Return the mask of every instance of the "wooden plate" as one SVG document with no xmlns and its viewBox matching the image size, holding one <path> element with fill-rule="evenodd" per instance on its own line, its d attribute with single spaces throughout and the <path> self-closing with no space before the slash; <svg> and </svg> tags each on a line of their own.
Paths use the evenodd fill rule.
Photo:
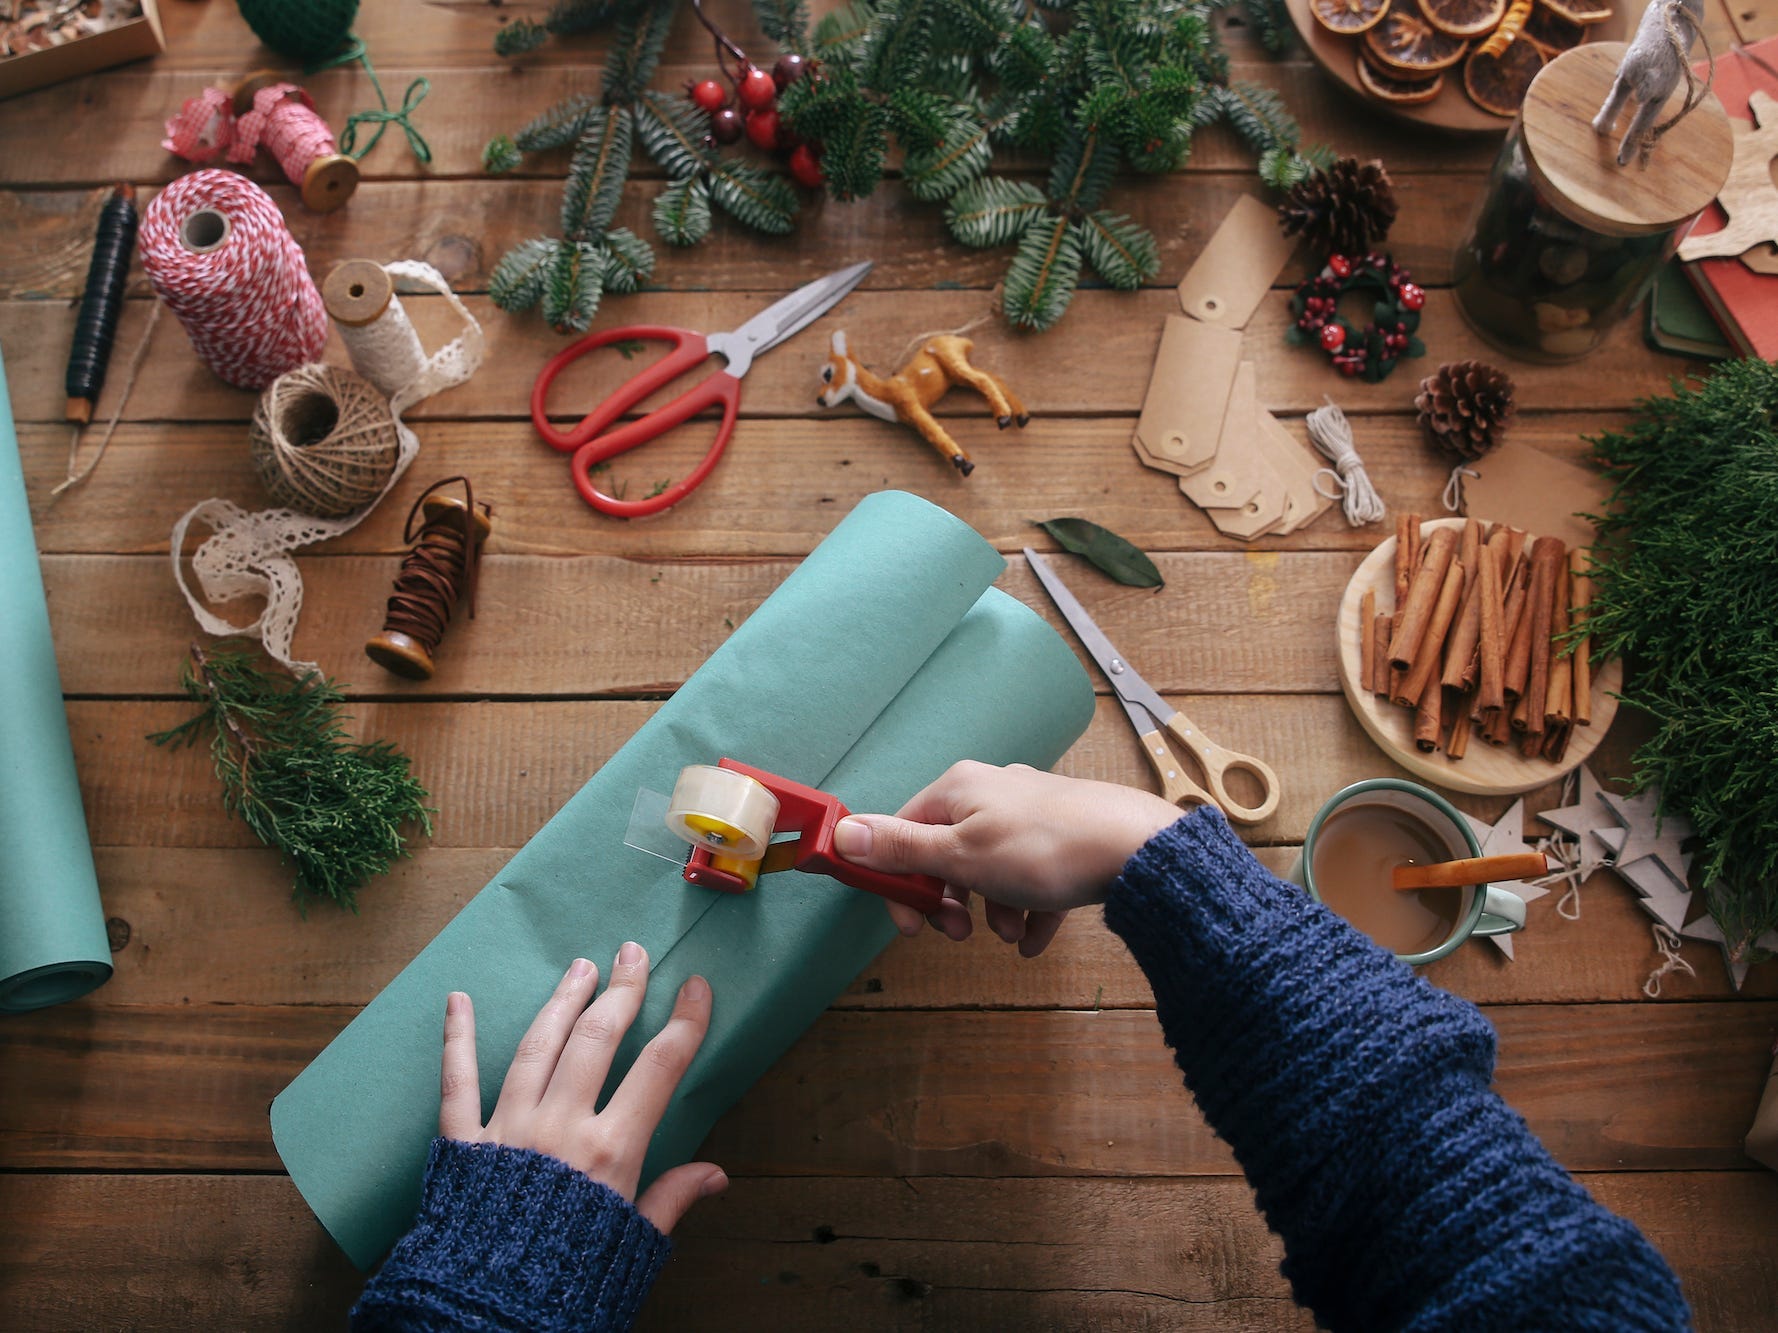
<svg viewBox="0 0 1778 1333">
<path fill-rule="evenodd" d="M 1338 613 L 1337 632 L 1341 685 L 1361 725 L 1391 759 L 1417 777 L 1450 790 L 1482 795 L 1507 795 L 1533 790 L 1563 775 L 1584 761 L 1601 743 L 1615 716 L 1622 677 L 1621 661 L 1615 658 L 1594 672 L 1591 725 L 1575 728 L 1560 765 L 1540 758 L 1523 759 L 1514 746 L 1495 747 L 1474 736 L 1463 760 L 1447 760 L 1442 750 L 1424 754 L 1414 744 L 1412 711 L 1381 700 L 1358 684 L 1363 661 L 1359 628 L 1361 599 L 1367 590 L 1376 592 L 1379 609 L 1393 606 L 1395 539 L 1392 535 L 1365 558 L 1346 587 Z M 1463 518 L 1434 519 L 1421 524 L 1423 536 L 1440 527 L 1463 527 Z"/>
<path fill-rule="evenodd" d="M 1484 111 L 1469 99 L 1462 84 L 1463 60 L 1446 71 L 1445 84 L 1436 98 L 1416 106 L 1398 106 L 1373 99 L 1358 82 L 1357 65 L 1360 38 L 1331 33 L 1314 18 L 1309 0 L 1287 0 L 1287 6 L 1297 33 L 1318 65 L 1364 105 L 1398 120 L 1450 132 L 1470 134 L 1500 134 L 1510 126 L 1511 121 Z M 1623 40 L 1629 29 L 1627 14 L 1631 0 L 1614 0 L 1614 14 L 1588 30 L 1585 40 Z M 1397 0 L 1411 6 L 1415 0 Z M 1643 6 L 1636 5 L 1638 17 Z"/>
</svg>

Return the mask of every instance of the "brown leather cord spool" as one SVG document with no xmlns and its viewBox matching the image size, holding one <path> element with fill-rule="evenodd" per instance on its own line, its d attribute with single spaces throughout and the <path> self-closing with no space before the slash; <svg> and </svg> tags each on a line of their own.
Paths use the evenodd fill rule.
<svg viewBox="0 0 1778 1333">
<path fill-rule="evenodd" d="M 409 679 L 426 680 L 435 674 L 434 655 L 457 600 L 464 600 L 469 619 L 474 617 L 474 595 L 481 548 L 491 530 L 491 508 L 486 503 L 476 504 L 468 478 L 457 476 L 439 481 L 422 493 L 408 513 L 403 540 L 412 544 L 388 601 L 383 629 L 366 644 L 367 656 L 393 673 Z M 445 487 L 462 484 L 463 498 L 438 494 Z M 416 534 L 415 519 L 423 520 Z"/>
</svg>

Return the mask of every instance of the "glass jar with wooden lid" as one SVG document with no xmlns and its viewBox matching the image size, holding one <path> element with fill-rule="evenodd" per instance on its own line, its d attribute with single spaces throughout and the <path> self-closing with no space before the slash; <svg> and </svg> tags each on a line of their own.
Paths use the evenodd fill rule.
<svg viewBox="0 0 1778 1333">
<path fill-rule="evenodd" d="M 1526 359 L 1556 363 L 1584 356 L 1644 297 L 1662 265 L 1726 181 L 1734 150 L 1728 116 L 1709 93 L 1659 138 L 1645 165 L 1616 163 L 1622 125 L 1608 135 L 1596 134 L 1591 125 L 1607 95 L 1626 46 L 1620 42 L 1596 42 L 1566 51 L 1538 73 L 1491 171 L 1485 197 L 1454 260 L 1457 306 L 1474 329 L 1503 350 Z M 1663 123 L 1682 110 L 1686 90 L 1682 83 L 1656 123 Z"/>
</svg>

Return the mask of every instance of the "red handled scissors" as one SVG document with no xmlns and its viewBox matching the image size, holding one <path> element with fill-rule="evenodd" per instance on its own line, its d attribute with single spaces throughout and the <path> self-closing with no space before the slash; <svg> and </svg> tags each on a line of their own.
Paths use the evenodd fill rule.
<svg viewBox="0 0 1778 1333">
<path fill-rule="evenodd" d="M 598 511 L 620 517 L 636 517 L 660 512 L 680 502 L 710 474 L 732 435 L 740 404 L 740 380 L 750 370 L 753 358 L 801 331 L 859 285 L 873 265 L 867 260 L 808 283 L 731 332 L 707 335 L 671 326 L 627 326 L 591 334 L 551 359 L 539 374 L 531 395 L 531 416 L 537 432 L 556 451 L 573 452 L 572 479 L 583 499 Z M 689 474 L 647 499 L 623 500 L 598 490 L 591 477 L 594 466 L 655 439 L 709 408 L 718 406 L 724 411 L 713 446 Z M 674 346 L 668 355 L 631 378 L 570 430 L 558 430 L 548 419 L 545 399 L 556 376 L 573 361 L 600 347 L 635 340 L 666 341 Z M 656 410 L 615 429 L 610 429 L 623 415 L 654 392 L 700 366 L 712 352 L 723 357 L 727 365 Z"/>
</svg>

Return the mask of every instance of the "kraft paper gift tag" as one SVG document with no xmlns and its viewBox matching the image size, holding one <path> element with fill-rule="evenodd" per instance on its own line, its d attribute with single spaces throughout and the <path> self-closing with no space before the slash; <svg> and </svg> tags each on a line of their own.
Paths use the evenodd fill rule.
<svg viewBox="0 0 1778 1333">
<path fill-rule="evenodd" d="M 1284 518 L 1274 535 L 1283 535 L 1295 531 L 1312 522 L 1331 505 L 1332 501 L 1315 488 L 1317 464 L 1286 426 L 1270 413 L 1260 409 L 1259 414 L 1259 439 L 1269 461 L 1285 485 L 1286 501 Z"/>
<path fill-rule="evenodd" d="M 1283 236 L 1276 213 L 1253 197 L 1243 195 L 1235 203 L 1177 288 L 1184 313 L 1206 323 L 1242 330 L 1296 248 L 1297 240 Z"/>
<path fill-rule="evenodd" d="M 1182 316 L 1168 316 L 1132 445 L 1149 466 L 1183 476 L 1206 466 L 1215 455 L 1229 394 L 1240 353 L 1241 335 L 1238 330 L 1214 327 Z"/>
<path fill-rule="evenodd" d="M 1571 549 L 1591 545 L 1595 536 L 1593 525 L 1577 514 L 1602 511 L 1610 497 L 1610 484 L 1596 471 L 1557 459 L 1536 449 L 1508 441 L 1469 465 L 1479 476 L 1463 479 L 1464 513 L 1488 520 L 1508 523 L 1535 535 L 1561 538 Z"/>
<path fill-rule="evenodd" d="M 710 1032 L 654 1135 L 641 1183 L 692 1156 L 709 1129 L 896 934 L 880 900 L 818 875 L 769 875 L 754 892 L 732 896 L 686 885 L 677 866 L 623 845 L 637 790 L 670 791 L 681 767 L 730 756 L 832 793 L 854 810 L 891 811 L 959 758 L 1049 767 L 1085 729 L 1094 712 L 1093 690 L 1071 646 L 1025 605 L 991 587 L 1005 561 L 968 526 L 913 495 L 886 491 L 866 498 L 716 652 L 271 1105 L 273 1141 L 298 1190 L 355 1264 L 369 1268 L 411 1222 L 437 1117 L 441 1021 L 448 991 L 467 990 L 475 1002 L 483 1103 L 491 1108 L 519 1038 L 576 954 L 606 964 L 626 939 L 641 943 L 652 961 L 645 1007 L 613 1063 L 617 1080 L 669 1014 L 678 987 L 694 972 L 709 978 L 715 996 Z"/>
</svg>

